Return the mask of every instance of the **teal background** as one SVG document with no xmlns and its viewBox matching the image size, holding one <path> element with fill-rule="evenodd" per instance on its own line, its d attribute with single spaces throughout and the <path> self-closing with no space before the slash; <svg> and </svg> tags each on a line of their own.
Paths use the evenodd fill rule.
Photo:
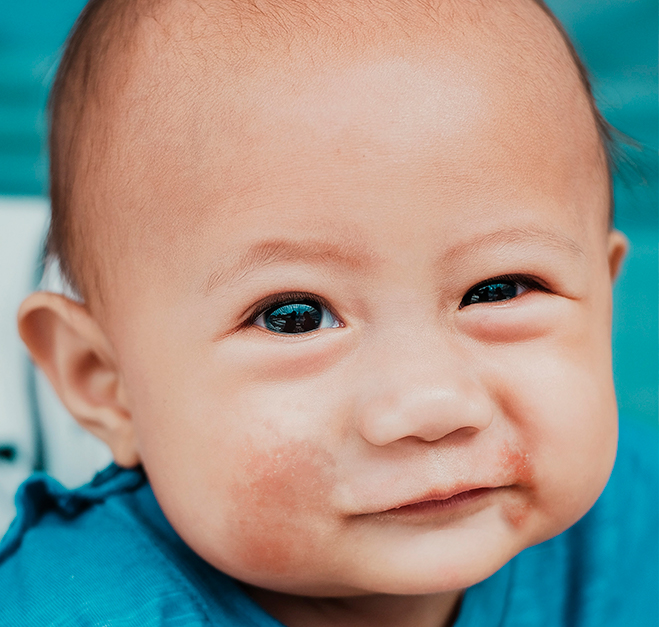
<svg viewBox="0 0 659 627">
<path fill-rule="evenodd" d="M 657 44 L 658 6 L 654 0 L 549 0 L 548 4 L 564 24 L 591 73 L 600 108 L 612 125 L 638 142 L 638 147 L 626 149 L 629 161 L 616 176 L 616 226 L 626 233 L 631 243 L 631 249 L 615 291 L 614 336 L 613 340 L 614 370 L 621 412 L 649 421 L 657 422 L 658 400 L 659 263 L 657 253 L 657 155 L 658 133 Z M 85 3 L 81 0 L 28 0 L 11 2 L 1 0 L 0 8 L 0 195 L 44 195 L 47 191 L 47 158 L 44 108 L 61 46 L 77 15 Z"/>
</svg>

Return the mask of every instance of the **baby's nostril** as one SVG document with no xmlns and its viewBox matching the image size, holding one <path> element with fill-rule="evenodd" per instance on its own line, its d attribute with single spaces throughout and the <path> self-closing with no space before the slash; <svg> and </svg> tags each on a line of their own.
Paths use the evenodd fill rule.
<svg viewBox="0 0 659 627">
<path fill-rule="evenodd" d="M 8 461 L 10 462 L 14 460 L 16 456 L 16 448 L 11 445 L 0 445 L 0 461 Z"/>
</svg>

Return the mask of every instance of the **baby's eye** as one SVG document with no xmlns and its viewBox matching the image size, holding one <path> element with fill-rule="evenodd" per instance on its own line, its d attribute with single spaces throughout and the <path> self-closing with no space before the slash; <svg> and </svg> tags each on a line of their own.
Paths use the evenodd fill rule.
<svg viewBox="0 0 659 627">
<path fill-rule="evenodd" d="M 459 307 L 462 308 L 469 305 L 502 301 L 509 300 L 518 296 L 530 289 L 537 289 L 543 291 L 547 290 L 531 277 L 512 277 L 501 277 L 490 279 L 473 287 L 466 293 L 461 302 Z"/>
<path fill-rule="evenodd" d="M 299 300 L 279 303 L 266 309 L 254 319 L 254 324 L 274 332 L 284 334 L 296 334 L 305 333 L 323 328 L 336 328 L 340 326 L 339 322 L 325 306 L 319 302 L 312 299 Z"/>
</svg>

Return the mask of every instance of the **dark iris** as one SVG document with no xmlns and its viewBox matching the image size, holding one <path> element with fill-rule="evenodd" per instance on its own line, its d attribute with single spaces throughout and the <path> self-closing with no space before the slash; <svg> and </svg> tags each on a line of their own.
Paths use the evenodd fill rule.
<svg viewBox="0 0 659 627">
<path fill-rule="evenodd" d="M 473 304 L 480 303 L 493 302 L 507 300 L 514 298 L 517 294 L 518 287 L 517 283 L 509 281 L 504 282 L 498 281 L 476 287 L 469 291 L 462 300 L 461 307 Z"/>
<path fill-rule="evenodd" d="M 322 310 L 321 305 L 312 301 L 305 301 L 275 306 L 271 308 L 264 313 L 264 321 L 266 328 L 274 332 L 291 334 L 308 332 L 318 329 L 322 320 Z"/>
</svg>

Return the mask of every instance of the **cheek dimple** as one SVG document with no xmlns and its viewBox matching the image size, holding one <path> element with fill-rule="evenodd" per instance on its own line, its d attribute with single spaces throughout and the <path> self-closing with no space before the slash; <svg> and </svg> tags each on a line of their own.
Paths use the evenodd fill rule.
<svg viewBox="0 0 659 627">
<path fill-rule="evenodd" d="M 503 506 L 503 512 L 506 519 L 513 527 L 520 528 L 525 522 L 533 510 L 533 485 L 534 473 L 529 454 L 513 448 L 507 444 L 502 448 L 499 458 L 500 467 L 502 467 L 510 479 L 510 483 L 514 486 L 510 490 L 510 497 Z"/>
<path fill-rule="evenodd" d="M 326 451 L 305 441 L 284 444 L 268 450 L 259 449 L 251 442 L 245 446 L 245 462 L 230 491 L 236 522 L 234 551 L 242 566 L 252 572 L 279 574 L 292 571 L 306 559 L 313 559 L 315 547 L 314 535 L 319 530 L 322 514 L 326 510 L 333 483 L 333 460 Z"/>
</svg>

